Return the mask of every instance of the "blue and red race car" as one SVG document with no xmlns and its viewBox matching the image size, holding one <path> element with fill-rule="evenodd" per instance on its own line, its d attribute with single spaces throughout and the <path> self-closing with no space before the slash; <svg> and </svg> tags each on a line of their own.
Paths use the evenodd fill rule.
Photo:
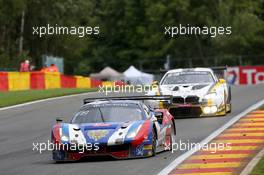
<svg viewBox="0 0 264 175">
<path fill-rule="evenodd" d="M 171 96 L 134 96 L 132 97 L 121 97 L 86 99 L 84 100 L 84 104 L 79 111 L 75 114 L 70 123 L 63 123 L 62 121 L 58 121 L 52 128 L 52 143 L 54 144 L 53 157 L 54 161 L 62 161 L 79 160 L 84 157 L 104 155 L 105 156 L 110 156 L 119 159 L 155 156 L 156 153 L 165 150 L 171 150 L 176 134 L 176 130 L 173 116 L 169 113 L 167 109 L 155 109 L 146 104 L 141 100 L 151 100 L 171 103 Z"/>
</svg>

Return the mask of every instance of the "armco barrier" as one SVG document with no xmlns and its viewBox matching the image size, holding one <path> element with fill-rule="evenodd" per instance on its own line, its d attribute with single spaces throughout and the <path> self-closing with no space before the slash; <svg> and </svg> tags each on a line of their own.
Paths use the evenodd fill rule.
<svg viewBox="0 0 264 175">
<path fill-rule="evenodd" d="M 103 82 L 99 80 L 91 79 L 89 77 L 77 76 L 69 76 L 61 74 L 57 72 L 42 72 L 37 71 L 33 72 L 0 72 L 0 91 L 10 91 L 36 89 L 43 89 L 66 88 L 97 88 L 101 86 L 105 86 L 124 85 L 124 83 L 122 82 L 113 82 L 109 81 Z"/>
<path fill-rule="evenodd" d="M 9 91 L 25 90 L 29 90 L 30 88 L 30 73 L 28 72 L 8 72 L 8 83 Z"/>
<path fill-rule="evenodd" d="M 8 73 L 4 72 L 0 72 L 0 91 L 8 91 L 9 87 L 8 89 Z"/>
</svg>

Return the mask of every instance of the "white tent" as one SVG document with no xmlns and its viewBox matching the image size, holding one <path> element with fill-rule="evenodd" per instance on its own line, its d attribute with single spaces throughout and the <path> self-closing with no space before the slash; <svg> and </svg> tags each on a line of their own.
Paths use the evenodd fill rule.
<svg viewBox="0 0 264 175">
<path fill-rule="evenodd" d="M 125 82 L 130 82 L 130 84 L 137 85 L 148 85 L 152 83 L 154 78 L 154 75 L 142 72 L 137 69 L 133 66 L 131 66 L 123 73 L 125 77 Z"/>
<path fill-rule="evenodd" d="M 112 68 L 110 67 L 106 67 L 98 73 L 94 73 L 90 74 L 91 79 L 92 78 L 104 80 L 114 81 L 118 80 L 122 80 L 124 77 L 124 75 L 118 72 Z"/>
</svg>

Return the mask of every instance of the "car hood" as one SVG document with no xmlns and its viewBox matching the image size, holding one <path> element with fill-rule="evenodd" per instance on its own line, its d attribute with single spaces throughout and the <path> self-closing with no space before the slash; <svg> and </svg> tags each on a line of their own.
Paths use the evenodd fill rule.
<svg viewBox="0 0 264 175">
<path fill-rule="evenodd" d="M 206 83 L 202 84 L 186 84 L 168 85 L 160 85 L 160 90 L 162 95 L 166 95 L 179 96 L 183 97 L 192 96 L 204 97 L 208 92 L 214 84 L 215 83 Z"/>
<path fill-rule="evenodd" d="M 61 123 L 62 135 L 60 136 L 65 136 L 69 138 L 69 140 L 65 142 L 68 143 L 76 143 L 80 144 L 93 143 L 97 143 L 109 145 L 116 145 L 117 141 L 120 145 L 120 143 L 124 143 L 126 141 L 133 140 L 133 138 L 128 138 L 127 136 L 129 133 L 134 131 L 138 129 L 144 123 L 144 119 L 140 121 L 126 122 L 117 122 L 95 123 L 87 123 L 79 124 Z"/>
</svg>

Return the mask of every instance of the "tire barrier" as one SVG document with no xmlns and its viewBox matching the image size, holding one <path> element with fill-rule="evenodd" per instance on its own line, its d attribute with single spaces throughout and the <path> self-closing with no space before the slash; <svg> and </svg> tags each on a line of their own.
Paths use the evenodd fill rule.
<svg viewBox="0 0 264 175">
<path fill-rule="evenodd" d="M 26 90 L 30 89 L 30 73 L 28 72 L 8 72 L 8 89 L 9 91 Z"/>
<path fill-rule="evenodd" d="M 77 81 L 75 77 L 73 76 L 60 75 L 61 87 L 62 88 L 75 88 L 77 87 L 76 83 Z"/>
<path fill-rule="evenodd" d="M 86 77 L 79 76 L 75 76 L 77 82 L 76 85 L 77 88 L 87 88 L 91 87 L 91 83 L 90 78 Z"/>
<path fill-rule="evenodd" d="M 30 89 L 45 89 L 45 73 L 41 72 L 31 72 L 30 75 Z"/>
<path fill-rule="evenodd" d="M 8 73 L 4 72 L 0 72 L 0 91 L 8 91 L 9 87 L 8 89 Z"/>
</svg>

